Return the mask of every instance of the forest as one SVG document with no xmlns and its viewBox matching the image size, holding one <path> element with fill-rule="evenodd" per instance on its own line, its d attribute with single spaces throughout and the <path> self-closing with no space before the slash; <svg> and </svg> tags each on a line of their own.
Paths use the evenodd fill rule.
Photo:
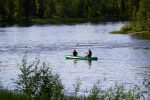
<svg viewBox="0 0 150 100">
<path fill-rule="evenodd" d="M 149 7 L 150 1 L 148 0 L 0 0 L 0 24 L 3 25 L 16 24 L 23 23 L 23 24 L 32 22 L 32 20 L 37 18 L 42 19 L 46 19 L 51 18 L 49 19 L 66 18 L 93 18 L 106 19 L 106 21 L 110 19 L 115 20 L 115 19 L 119 19 L 120 21 L 127 20 L 137 21 L 137 20 L 145 24 L 150 24 L 150 5 Z"/>
</svg>

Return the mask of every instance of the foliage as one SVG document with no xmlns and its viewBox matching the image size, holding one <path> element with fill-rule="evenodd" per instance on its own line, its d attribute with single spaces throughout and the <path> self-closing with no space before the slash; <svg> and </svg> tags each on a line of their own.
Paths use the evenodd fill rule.
<svg viewBox="0 0 150 100">
<path fill-rule="evenodd" d="M 47 66 L 44 62 L 41 64 L 39 59 L 35 59 L 37 60 L 32 63 L 33 64 L 28 65 L 26 58 L 26 56 L 24 56 L 22 60 L 22 64 L 20 70 L 21 70 L 21 74 L 18 75 L 18 79 L 15 82 L 17 86 L 17 90 L 18 90 L 27 95 L 29 99 L 36 99 L 36 98 L 41 100 L 46 99 L 51 100 L 57 100 L 61 97 L 63 97 L 63 86 L 60 79 L 58 75 L 53 73 L 52 72 Z"/>
<path fill-rule="evenodd" d="M 97 85 L 94 85 L 92 89 L 90 90 L 90 94 L 87 96 L 65 96 L 65 99 L 70 100 L 145 100 L 145 98 L 142 92 L 139 87 L 135 85 L 136 86 L 134 86 L 128 90 L 125 89 L 125 85 L 121 84 L 121 85 L 116 84 L 116 85 L 107 89 L 103 90 Z"/>
<path fill-rule="evenodd" d="M 7 90 L 9 89 L 4 89 L 4 88 L 1 84 L 0 87 L 0 99 L 3 100 L 28 100 L 27 96 L 24 94 L 18 93 L 17 91 Z"/>
<path fill-rule="evenodd" d="M 45 20 L 44 23 L 58 23 L 63 22 L 65 23 L 67 21 L 60 20 L 58 19 L 68 18 L 97 18 L 99 19 L 95 21 L 104 21 L 103 18 L 107 20 L 108 22 L 111 18 L 111 22 L 119 19 L 122 20 L 130 19 L 135 23 L 134 27 L 132 27 L 133 30 L 137 30 L 139 29 L 136 28 L 141 28 L 138 30 L 150 31 L 150 8 L 149 3 L 150 5 L 150 0 L 125 0 L 127 1 L 121 0 L 71 0 L 0 0 L 0 26 L 12 25 L 12 24 L 16 23 L 22 25 L 29 25 L 33 23 L 33 19 L 38 18 L 47 19 L 51 19 L 51 21 Z M 85 22 L 87 20 L 85 20 L 81 22 Z M 87 19 L 88 21 L 91 19 Z M 57 19 L 54 18 L 59 18 Z M 127 28 L 126 26 L 125 29 Z"/>
<path fill-rule="evenodd" d="M 134 18 L 133 18 L 132 22 L 131 22 L 128 24 L 122 27 L 118 33 L 120 32 L 123 33 L 121 32 L 126 33 L 131 33 L 129 32 L 134 33 L 140 33 L 138 34 L 142 33 L 142 34 L 146 32 L 146 34 L 149 34 L 150 32 L 150 5 L 149 7 L 150 3 L 150 0 L 140 0 L 139 2 L 139 6 L 138 10 L 135 11 L 138 12 L 134 14 Z"/>
<path fill-rule="evenodd" d="M 127 32 L 132 30 L 132 28 L 130 24 L 123 26 L 121 29 L 122 32 Z"/>
<path fill-rule="evenodd" d="M 76 97 L 77 95 L 77 94 L 80 90 L 81 85 L 82 83 L 80 79 L 78 78 L 76 81 L 75 85 L 74 83 L 73 85 L 75 93 Z"/>
<path fill-rule="evenodd" d="M 139 2 L 144 0 L 125 0 L 127 1 L 121 0 L 0 0 L 0 24 L 2 25 L 6 25 L 15 23 L 22 24 L 30 24 L 33 18 L 53 18 L 56 16 L 60 18 L 103 18 L 115 20 L 119 18 L 120 19 L 122 20 L 127 19 L 133 19 L 136 15 L 137 12 L 143 12 L 144 9 L 146 12 L 150 9 L 145 10 L 144 8 L 142 11 L 142 8 L 139 11 L 139 6 Z M 142 2 L 141 5 L 143 4 Z"/>
<path fill-rule="evenodd" d="M 150 3 L 150 0 L 141 0 L 140 4 L 140 8 L 137 15 L 137 25 L 141 25 L 139 26 L 143 29 L 141 30 L 145 30 L 150 31 L 150 5 L 149 7 Z"/>
<path fill-rule="evenodd" d="M 91 90 L 90 94 L 87 96 L 82 95 L 80 96 L 75 95 L 75 96 L 62 95 L 58 98 L 47 98 L 44 96 L 40 97 L 32 98 L 32 100 L 146 100 L 146 99 L 143 94 L 139 87 L 137 86 L 136 85 L 128 90 L 126 90 L 124 85 L 123 84 L 121 85 L 117 85 L 117 84 L 113 87 L 111 87 L 105 90 L 100 89 L 99 86 L 95 85 L 93 87 Z M 3 89 L 1 86 L 0 90 L 0 94 L 1 100 L 31 100 L 31 98 L 26 98 L 28 97 L 24 94 L 14 91 L 6 89 Z"/>
<path fill-rule="evenodd" d="M 99 87 L 96 85 L 95 84 L 91 90 L 90 94 L 88 98 L 90 99 L 97 100 L 99 99 L 99 95 L 100 91 Z"/>
</svg>

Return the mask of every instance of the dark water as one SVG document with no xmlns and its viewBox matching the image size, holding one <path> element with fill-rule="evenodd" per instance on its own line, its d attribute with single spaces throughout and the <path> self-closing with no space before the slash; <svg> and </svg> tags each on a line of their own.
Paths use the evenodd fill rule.
<svg viewBox="0 0 150 100">
<path fill-rule="evenodd" d="M 26 51 L 28 52 L 28 59 L 31 60 L 38 56 L 41 60 L 47 62 L 51 67 L 53 71 L 59 74 L 62 81 L 68 91 L 73 91 L 73 83 L 78 79 L 82 80 L 81 92 L 85 92 L 99 80 L 102 82 L 103 89 L 104 88 L 114 85 L 114 83 L 124 83 L 128 85 L 126 86 L 138 85 L 145 89 L 143 83 L 150 81 L 150 36 L 146 36 L 117 34 L 109 34 L 109 32 L 117 30 L 122 27 L 123 23 L 107 23 L 105 24 L 99 24 L 95 25 L 89 24 L 67 25 L 61 25 L 55 26 L 51 25 L 45 26 L 20 27 L 0 28 L 0 79 L 5 87 L 13 88 L 13 84 L 11 79 L 16 79 L 18 73 L 20 73 L 18 64 L 21 64 L 21 59 Z M 85 55 L 85 53 L 89 48 L 93 51 L 93 55 L 98 57 L 98 61 L 91 61 L 93 62 L 83 61 L 65 60 L 65 55 L 71 54 L 71 50 L 75 48 L 79 53 L 79 55 Z"/>
</svg>

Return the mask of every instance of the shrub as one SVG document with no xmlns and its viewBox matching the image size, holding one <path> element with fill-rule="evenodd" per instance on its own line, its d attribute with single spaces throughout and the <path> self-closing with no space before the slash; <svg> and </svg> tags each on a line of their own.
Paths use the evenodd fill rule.
<svg viewBox="0 0 150 100">
<path fill-rule="evenodd" d="M 130 25 L 126 25 L 122 27 L 121 30 L 123 32 L 127 32 L 132 30 L 132 27 Z"/>
<path fill-rule="evenodd" d="M 36 59 L 32 64 L 28 65 L 27 59 L 26 55 L 25 55 L 22 60 L 22 64 L 20 70 L 21 70 L 21 74 L 18 75 L 18 79 L 15 81 L 17 90 L 22 92 L 26 94 L 27 95 L 29 99 L 47 100 L 57 100 L 63 97 L 63 86 L 60 79 L 59 80 L 59 75 L 52 73 L 52 72 L 49 68 L 44 62 L 42 64 L 39 59 Z"/>
</svg>

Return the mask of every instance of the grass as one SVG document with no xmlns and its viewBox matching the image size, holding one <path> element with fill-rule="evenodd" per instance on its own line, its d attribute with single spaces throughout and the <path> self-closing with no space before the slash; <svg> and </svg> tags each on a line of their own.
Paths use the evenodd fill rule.
<svg viewBox="0 0 150 100">
<path fill-rule="evenodd" d="M 76 95 L 72 96 L 68 95 L 64 95 L 57 97 L 57 96 L 50 99 L 49 98 L 45 98 L 44 96 L 36 98 L 32 98 L 32 100 L 144 100 L 144 97 L 138 86 L 134 86 L 134 87 L 128 90 L 126 90 L 124 85 L 116 85 L 113 87 L 111 87 L 105 90 L 101 90 L 99 86 L 94 85 L 90 92 L 91 93 L 87 96 L 83 95 L 78 96 Z M 4 89 L 0 89 L 0 99 L 3 100 L 31 100 L 31 98 L 27 98 L 29 97 L 27 95 L 16 92 L 10 90 Z"/>
<path fill-rule="evenodd" d="M 131 23 L 127 24 L 120 29 L 119 31 L 114 31 L 109 33 L 116 34 L 150 34 L 150 28 L 147 28 L 146 25 L 142 25 L 138 23 L 139 24 L 135 23 Z"/>
<path fill-rule="evenodd" d="M 27 96 L 24 94 L 18 93 L 18 92 L 6 89 L 5 90 L 2 86 L 0 89 L 0 100 L 28 100 Z"/>
</svg>

